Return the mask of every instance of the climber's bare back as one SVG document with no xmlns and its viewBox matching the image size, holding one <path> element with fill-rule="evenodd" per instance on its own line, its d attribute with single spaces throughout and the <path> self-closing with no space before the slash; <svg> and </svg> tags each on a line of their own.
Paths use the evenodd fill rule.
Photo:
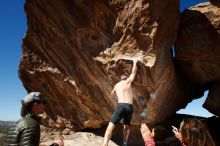
<svg viewBox="0 0 220 146">
<path fill-rule="evenodd" d="M 118 103 L 126 103 L 133 104 L 133 94 L 131 86 L 131 82 L 129 82 L 126 80 L 122 80 L 116 84 L 114 88 L 118 99 Z"/>
</svg>

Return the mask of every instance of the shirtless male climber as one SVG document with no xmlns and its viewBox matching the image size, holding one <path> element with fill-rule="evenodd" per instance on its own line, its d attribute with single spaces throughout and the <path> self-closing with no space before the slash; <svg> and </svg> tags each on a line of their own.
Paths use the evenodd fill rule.
<svg viewBox="0 0 220 146">
<path fill-rule="evenodd" d="M 123 146 L 127 146 L 128 139 L 130 131 L 130 122 L 132 117 L 133 109 L 133 94 L 131 86 L 131 84 L 134 80 L 136 75 L 137 69 L 137 60 L 133 60 L 133 65 L 132 72 L 129 77 L 125 76 L 126 75 L 121 76 L 121 80 L 114 86 L 114 88 L 111 93 L 118 101 L 118 105 L 112 116 L 111 121 L 110 121 L 105 133 L 104 140 L 104 146 L 107 146 L 108 144 L 109 139 L 111 139 L 112 134 L 115 127 L 123 117 L 124 122 L 123 137 L 124 137 L 123 142 Z"/>
</svg>

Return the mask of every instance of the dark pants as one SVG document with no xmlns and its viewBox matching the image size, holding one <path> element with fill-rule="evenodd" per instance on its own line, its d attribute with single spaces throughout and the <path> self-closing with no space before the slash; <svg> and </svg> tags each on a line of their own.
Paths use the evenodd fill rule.
<svg viewBox="0 0 220 146">
<path fill-rule="evenodd" d="M 118 103 L 118 105 L 112 116 L 111 121 L 114 125 L 117 125 L 123 117 L 124 123 L 124 125 L 129 125 L 130 127 L 130 123 L 132 116 L 133 110 L 133 106 L 132 104 L 124 103 Z"/>
</svg>

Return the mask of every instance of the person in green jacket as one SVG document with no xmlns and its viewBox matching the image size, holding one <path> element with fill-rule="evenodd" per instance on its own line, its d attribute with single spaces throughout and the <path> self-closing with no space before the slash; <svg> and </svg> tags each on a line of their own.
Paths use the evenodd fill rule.
<svg viewBox="0 0 220 146">
<path fill-rule="evenodd" d="M 22 105 L 21 110 L 21 114 L 22 118 L 17 122 L 15 127 L 11 128 L 8 133 L 5 141 L 4 146 L 39 146 L 40 140 L 40 120 L 38 116 L 38 115 L 43 113 L 45 110 L 46 104 L 48 99 L 39 92 L 31 92 L 21 101 Z M 59 142 L 60 143 L 55 143 L 51 145 L 58 146 L 63 146 L 63 141 Z"/>
</svg>

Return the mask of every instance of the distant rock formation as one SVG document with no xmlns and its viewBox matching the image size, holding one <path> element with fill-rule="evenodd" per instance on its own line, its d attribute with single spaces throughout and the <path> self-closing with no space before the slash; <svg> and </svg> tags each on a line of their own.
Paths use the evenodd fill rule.
<svg viewBox="0 0 220 146">
<path fill-rule="evenodd" d="M 46 126 L 61 128 L 68 128 L 77 130 L 87 128 L 97 128 L 104 124 L 107 124 L 116 105 L 110 93 L 115 83 L 119 81 L 121 75 L 131 73 L 132 64 L 131 60 L 135 58 L 139 59 L 137 76 L 133 84 L 135 96 L 134 101 L 134 111 L 132 123 L 139 124 L 145 120 L 151 123 L 158 123 L 163 121 L 172 115 L 178 110 L 185 107 L 192 99 L 201 97 L 205 89 L 203 84 L 199 87 L 195 81 L 184 75 L 181 70 L 185 64 L 178 66 L 173 58 L 171 48 L 176 40 L 180 19 L 179 2 L 175 0 L 154 1 L 138 0 L 133 1 L 117 0 L 113 1 L 101 0 L 88 1 L 86 0 L 79 1 L 75 0 L 50 0 L 44 1 L 26 0 L 25 6 L 25 10 L 27 14 L 28 28 L 25 38 L 23 40 L 23 53 L 19 69 L 19 76 L 23 84 L 27 91 L 40 91 L 48 97 L 49 101 L 49 105 L 47 109 L 47 115 L 45 118 Z M 177 45 L 177 60 L 179 64 L 181 57 L 185 52 L 179 54 L 182 48 L 178 40 Z M 220 112 L 212 112 L 218 115 Z M 192 73 L 188 70 L 188 74 Z M 219 108 L 219 103 L 216 109 Z"/>
<path fill-rule="evenodd" d="M 16 122 L 14 121 L 15 122 L 11 121 L 0 121 L 0 127 L 3 128 L 9 128 L 16 125 Z"/>
</svg>

